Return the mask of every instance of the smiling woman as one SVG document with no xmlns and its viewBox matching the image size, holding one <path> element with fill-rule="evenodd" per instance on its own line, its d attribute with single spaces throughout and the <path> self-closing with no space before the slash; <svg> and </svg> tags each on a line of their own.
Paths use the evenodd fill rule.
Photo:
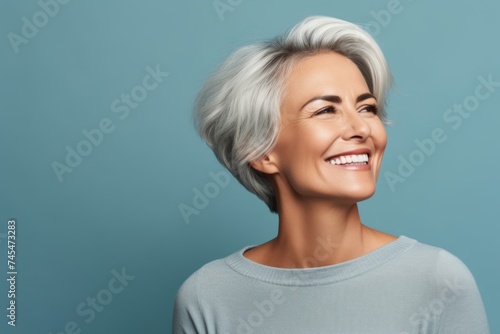
<svg viewBox="0 0 500 334">
<path fill-rule="evenodd" d="M 324 51 L 307 57 L 296 63 L 287 79 L 287 83 L 283 97 L 281 117 L 281 129 L 275 146 L 264 158 L 251 163 L 252 167 L 271 177 L 278 188 L 277 194 L 278 208 L 288 208 L 279 212 L 281 217 L 288 221 L 287 215 L 297 217 L 299 208 L 310 203 L 300 215 L 309 220 L 314 215 L 339 204 L 345 201 L 350 207 L 354 203 L 368 198 L 373 195 L 378 173 L 386 143 L 386 134 L 382 122 L 376 113 L 377 107 L 377 100 L 370 92 L 365 80 L 355 64 L 347 58 L 337 53 Z M 362 160 L 366 155 L 369 160 L 357 165 L 358 154 Z"/>
<path fill-rule="evenodd" d="M 195 109 L 196 128 L 219 160 L 243 186 L 263 200 L 271 211 L 278 214 L 279 228 L 276 238 L 257 246 L 247 246 L 225 258 L 208 263 L 189 277 L 179 290 L 175 303 L 173 333 L 487 333 L 488 325 L 480 294 L 470 271 L 460 260 L 445 250 L 424 244 L 403 235 L 398 237 L 371 228 L 362 224 L 357 204 L 374 194 L 387 139 L 384 126 L 386 97 L 391 78 L 384 56 L 376 43 L 364 30 L 349 22 L 327 17 L 309 17 L 280 38 L 244 47 L 234 52 L 213 75 L 199 93 Z"/>
</svg>

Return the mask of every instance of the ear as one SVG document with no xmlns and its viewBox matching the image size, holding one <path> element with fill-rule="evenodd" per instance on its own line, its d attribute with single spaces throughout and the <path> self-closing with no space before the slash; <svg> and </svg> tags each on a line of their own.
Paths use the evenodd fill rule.
<svg viewBox="0 0 500 334">
<path fill-rule="evenodd" d="M 258 160 L 250 162 L 251 167 L 265 174 L 274 174 L 279 173 L 279 170 L 278 165 L 275 158 L 273 154 L 271 153 Z"/>
</svg>

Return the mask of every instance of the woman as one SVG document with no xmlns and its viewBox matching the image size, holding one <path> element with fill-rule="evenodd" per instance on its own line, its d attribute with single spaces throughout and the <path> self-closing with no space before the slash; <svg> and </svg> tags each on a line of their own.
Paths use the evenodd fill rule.
<svg viewBox="0 0 500 334">
<path fill-rule="evenodd" d="M 175 305 L 173 333 L 317 333 L 489 333 L 488 325 L 482 301 L 473 276 L 460 260 L 445 250 L 423 244 L 405 236 L 398 237 L 372 229 L 362 224 L 356 203 L 373 196 L 387 139 L 383 123 L 386 119 L 384 105 L 391 78 L 384 56 L 374 40 L 362 29 L 351 23 L 328 17 L 308 17 L 281 38 L 244 47 L 233 53 L 214 74 L 199 93 L 195 109 L 196 124 L 199 132 L 221 162 L 246 188 L 264 201 L 279 217 L 279 231 L 277 237 L 259 246 L 248 246 L 225 258 L 208 263 L 192 275 L 180 288 Z"/>
</svg>

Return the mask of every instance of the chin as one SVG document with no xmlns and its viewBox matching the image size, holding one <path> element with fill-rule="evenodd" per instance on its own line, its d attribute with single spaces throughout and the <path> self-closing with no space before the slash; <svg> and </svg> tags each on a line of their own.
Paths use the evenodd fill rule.
<svg viewBox="0 0 500 334">
<path fill-rule="evenodd" d="M 350 191 L 345 193 L 345 198 L 347 199 L 351 199 L 351 201 L 356 203 L 359 202 L 366 200 L 372 197 L 375 193 L 375 188 L 368 189 L 367 187 L 363 187 L 362 189 L 358 189 Z"/>
<path fill-rule="evenodd" d="M 359 202 L 366 200 L 370 198 L 374 195 L 375 192 L 372 193 L 366 196 L 361 197 L 356 201 Z"/>
</svg>

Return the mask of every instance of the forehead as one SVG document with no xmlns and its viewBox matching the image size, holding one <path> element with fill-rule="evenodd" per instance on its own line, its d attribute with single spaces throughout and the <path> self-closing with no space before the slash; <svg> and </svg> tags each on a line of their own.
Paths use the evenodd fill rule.
<svg viewBox="0 0 500 334">
<path fill-rule="evenodd" d="M 329 52 L 325 51 L 317 54 L 300 59 L 293 64 L 287 77 L 283 100 L 283 104 L 292 104 L 299 103 L 318 95 L 337 95 L 346 98 L 359 96 L 360 94 L 370 92 L 364 78 L 357 66 L 348 58 L 335 52 Z"/>
</svg>

